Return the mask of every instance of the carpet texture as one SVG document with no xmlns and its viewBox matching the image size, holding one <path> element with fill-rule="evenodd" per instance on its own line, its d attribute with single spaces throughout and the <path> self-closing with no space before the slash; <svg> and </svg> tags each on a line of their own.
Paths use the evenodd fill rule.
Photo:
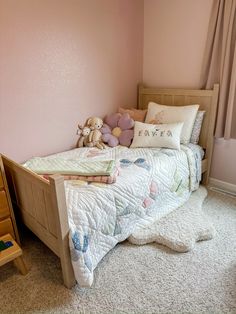
<svg viewBox="0 0 236 314">
<path fill-rule="evenodd" d="M 204 210 L 209 216 L 217 231 L 216 235 L 213 240 L 198 243 L 193 250 L 187 253 L 177 253 L 163 246 L 155 244 L 150 244 L 143 246 L 136 246 L 125 242 L 116 246 L 102 261 L 95 272 L 95 281 L 93 287 L 89 289 L 81 289 L 77 286 L 71 290 L 66 289 L 62 284 L 60 265 L 57 257 L 38 240 L 31 235 L 23 238 L 23 247 L 25 251 L 25 259 L 27 264 L 31 264 L 31 271 L 25 276 L 21 276 L 11 264 L 0 267 L 0 313 L 138 313 L 236 313 L 236 199 L 216 193 L 210 192 L 204 203 Z"/>
<path fill-rule="evenodd" d="M 186 252 L 192 250 L 198 241 L 209 240 L 213 238 L 215 234 L 215 229 L 207 215 L 203 212 L 202 207 L 204 201 L 207 195 L 207 189 L 201 185 L 197 191 L 193 192 L 188 201 L 183 205 L 166 216 L 158 220 L 151 224 L 141 228 L 137 228 L 134 232 L 128 239 L 131 244 L 142 245 L 155 242 L 166 246 L 177 252 Z"/>
</svg>

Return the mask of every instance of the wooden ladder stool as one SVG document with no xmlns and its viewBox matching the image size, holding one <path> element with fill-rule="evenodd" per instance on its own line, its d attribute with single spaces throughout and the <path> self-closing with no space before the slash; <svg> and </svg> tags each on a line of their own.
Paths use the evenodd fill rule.
<svg viewBox="0 0 236 314">
<path fill-rule="evenodd" d="M 28 272 L 26 266 L 22 257 L 22 250 L 19 246 L 14 240 L 10 234 L 7 234 L 1 237 L 0 236 L 0 241 L 7 242 L 7 241 L 11 241 L 13 245 L 1 251 L 0 252 L 0 266 L 1 266 L 11 261 L 13 261 L 15 265 L 22 275 L 26 275 Z"/>
</svg>

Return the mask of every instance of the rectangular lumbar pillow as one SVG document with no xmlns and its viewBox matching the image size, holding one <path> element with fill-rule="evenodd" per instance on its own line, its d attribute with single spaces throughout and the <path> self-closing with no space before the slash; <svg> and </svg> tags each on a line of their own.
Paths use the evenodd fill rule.
<svg viewBox="0 0 236 314">
<path fill-rule="evenodd" d="M 176 106 L 170 106 L 162 105 L 150 102 L 148 106 L 148 110 L 145 121 L 147 123 L 161 124 L 183 122 L 184 124 L 182 129 L 181 138 L 181 144 L 189 144 L 191 136 L 199 105 Z"/>
<path fill-rule="evenodd" d="M 167 124 L 151 124 L 143 123 L 136 121 L 134 128 L 134 136 L 133 141 L 130 147 L 132 148 L 139 147 L 160 147 L 167 148 L 180 149 L 180 137 L 183 125 L 183 123 Z"/>
</svg>

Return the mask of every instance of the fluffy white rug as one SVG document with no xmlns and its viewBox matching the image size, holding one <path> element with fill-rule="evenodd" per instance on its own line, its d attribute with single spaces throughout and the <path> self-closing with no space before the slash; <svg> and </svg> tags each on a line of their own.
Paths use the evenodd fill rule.
<svg viewBox="0 0 236 314">
<path fill-rule="evenodd" d="M 128 239 L 132 244 L 142 245 L 147 243 L 156 242 L 164 245 L 178 252 L 186 252 L 192 250 L 197 241 L 208 240 L 213 238 L 215 234 L 215 229 L 214 227 L 202 210 L 202 205 L 207 195 L 207 190 L 201 186 L 197 191 L 193 192 L 188 201 L 182 206 L 168 215 L 145 227 L 137 229 Z"/>
</svg>

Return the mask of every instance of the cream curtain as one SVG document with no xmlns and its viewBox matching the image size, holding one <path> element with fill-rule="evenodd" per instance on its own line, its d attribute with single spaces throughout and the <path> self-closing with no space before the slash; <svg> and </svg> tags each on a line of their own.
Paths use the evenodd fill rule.
<svg viewBox="0 0 236 314">
<path fill-rule="evenodd" d="M 202 88 L 212 88 L 214 83 L 219 82 L 220 84 L 220 90 L 215 135 L 217 137 L 224 137 L 225 139 L 236 138 L 236 0 L 213 0 L 212 14 L 210 20 L 206 49 L 203 64 L 201 82 Z"/>
</svg>

